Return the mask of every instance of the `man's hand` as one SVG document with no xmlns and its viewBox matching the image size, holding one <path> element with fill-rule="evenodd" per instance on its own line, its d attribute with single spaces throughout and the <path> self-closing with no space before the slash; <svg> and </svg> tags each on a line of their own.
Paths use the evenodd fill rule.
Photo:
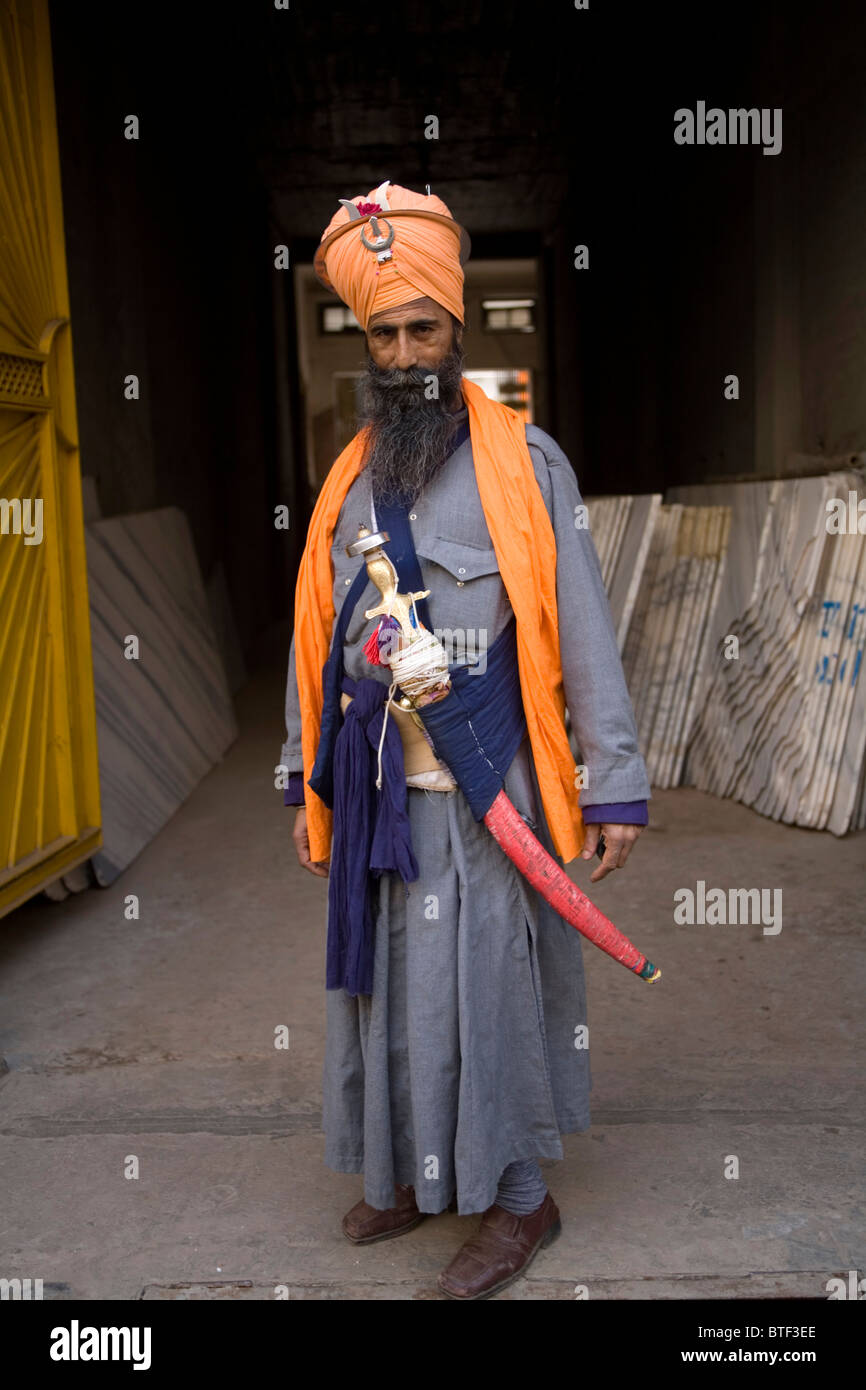
<svg viewBox="0 0 866 1390">
<path fill-rule="evenodd" d="M 300 865 L 316 876 L 328 877 L 329 860 L 317 862 L 311 861 L 306 820 L 306 807 L 300 806 L 296 814 L 292 836 Z"/>
<path fill-rule="evenodd" d="M 585 826 L 586 832 L 585 844 L 580 857 L 588 860 L 595 854 L 598 844 L 600 831 L 605 835 L 606 847 L 603 859 L 590 877 L 590 882 L 595 882 L 603 878 L 613 870 L 624 866 L 633 845 L 645 827 L 641 825 L 627 824 L 589 824 Z"/>
</svg>

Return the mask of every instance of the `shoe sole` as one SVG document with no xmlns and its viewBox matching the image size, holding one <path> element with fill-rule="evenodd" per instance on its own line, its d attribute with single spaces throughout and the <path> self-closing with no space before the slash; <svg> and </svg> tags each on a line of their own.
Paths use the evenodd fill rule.
<svg viewBox="0 0 866 1390">
<path fill-rule="evenodd" d="M 439 1290 L 446 1296 L 455 1301 L 480 1301 L 491 1297 L 512 1284 L 521 1277 L 525 1275 L 539 1251 L 554 1243 L 560 1237 L 562 1230 L 561 1218 L 558 1218 L 543 1236 L 529 1256 L 525 1264 L 514 1274 L 487 1290 L 469 1297 L 452 1293 L 446 1288 L 439 1284 Z"/>
<path fill-rule="evenodd" d="M 394 1229 L 372 1236 L 358 1238 L 351 1235 L 343 1229 L 344 1237 L 355 1245 L 363 1245 L 375 1243 L 380 1241 L 397 1237 L 415 1228 L 429 1213 L 420 1213 L 407 1224 L 399 1228 Z"/>
</svg>

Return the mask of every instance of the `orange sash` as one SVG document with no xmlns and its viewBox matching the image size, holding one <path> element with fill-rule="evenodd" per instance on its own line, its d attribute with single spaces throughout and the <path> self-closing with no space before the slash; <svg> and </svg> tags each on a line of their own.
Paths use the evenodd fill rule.
<svg viewBox="0 0 866 1390">
<path fill-rule="evenodd" d="M 489 399 L 478 385 L 463 377 L 462 390 L 468 413 L 476 481 L 501 576 L 516 618 L 517 651 L 522 698 L 544 812 L 557 853 L 566 863 L 578 856 L 585 838 L 575 783 L 575 765 L 564 723 L 565 706 L 558 634 L 554 532 L 535 475 L 522 423 L 515 411 Z M 313 768 L 319 740 L 323 705 L 322 672 L 329 650 L 335 613 L 332 596 L 333 576 L 330 551 L 342 503 L 362 464 L 364 433 L 360 431 L 340 454 L 327 476 L 313 512 L 298 575 L 295 600 L 295 657 L 300 711 L 307 823 L 311 860 L 320 862 L 330 856 L 332 813 L 307 784 Z"/>
</svg>

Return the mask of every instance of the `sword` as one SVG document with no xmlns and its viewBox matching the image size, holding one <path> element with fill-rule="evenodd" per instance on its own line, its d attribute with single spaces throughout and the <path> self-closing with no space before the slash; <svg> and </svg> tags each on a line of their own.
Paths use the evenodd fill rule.
<svg viewBox="0 0 866 1390">
<path fill-rule="evenodd" d="M 370 642 L 377 646 L 379 663 L 389 666 L 393 677 L 384 715 L 399 688 L 403 693 L 398 702 L 402 709 L 407 710 L 432 744 L 418 710 L 448 697 L 451 687 L 447 653 L 434 634 L 423 626 L 414 607 L 417 600 L 428 597 L 430 590 L 400 594 L 396 568 L 382 547 L 390 538 L 386 531 L 371 532 L 363 523 L 359 526 L 358 539 L 345 548 L 350 557 L 365 555 L 368 576 L 381 594 L 382 602 L 364 613 L 367 619 L 383 619 Z M 658 980 L 662 973 L 578 888 L 526 824 L 503 789 L 499 790 L 483 819 L 493 838 L 521 873 L 562 918 L 601 949 L 649 983 Z M 446 751 L 436 746 L 435 753 L 441 759 L 441 751 Z"/>
</svg>

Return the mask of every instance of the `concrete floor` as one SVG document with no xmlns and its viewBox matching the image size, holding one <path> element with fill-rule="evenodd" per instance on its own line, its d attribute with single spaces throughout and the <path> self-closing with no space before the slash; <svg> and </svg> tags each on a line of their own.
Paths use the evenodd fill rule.
<svg viewBox="0 0 866 1390">
<path fill-rule="evenodd" d="M 238 698 L 242 738 L 117 884 L 52 903 L 40 896 L 0 923 L 1 1050 L 10 1070 L 0 1081 L 0 1160 L 4 1177 L 0 1277 L 43 1278 L 46 1298 L 271 1298 L 282 1284 L 292 1299 L 436 1299 L 435 1277 L 480 1219 L 440 1214 L 401 1238 L 357 1250 L 340 1233 L 339 1218 L 361 1195 L 361 1178 L 325 1169 L 320 1121 L 325 884 L 297 867 L 289 837 L 293 814 L 283 809 L 271 780 L 281 741 L 282 670 L 262 670 Z M 824 1297 L 828 1278 L 866 1269 L 862 1173 L 863 1102 L 857 1044 L 863 1012 L 862 935 L 866 833 L 844 840 L 774 824 L 734 804 L 683 789 L 654 796 L 651 821 L 626 868 L 588 892 L 664 970 L 664 980 L 649 988 L 590 946 L 586 948 L 594 1089 L 592 1130 L 564 1139 L 566 1161 L 542 1165 L 564 1218 L 563 1236 L 502 1299 L 572 1299 L 581 1285 L 590 1298 Z M 781 887 L 784 917 L 779 935 L 764 935 L 760 926 L 678 926 L 673 923 L 673 892 L 699 879 L 711 886 Z M 290 1049 L 276 1051 L 273 1032 L 282 1024 L 290 1029 Z M 140 920 L 125 920 L 124 898 L 140 898 Z M 739 1159 L 739 1178 L 724 1177 L 729 1154 Z M 575 876 L 586 889 L 590 868 L 580 864 Z M 123 1176 L 134 1154 L 140 1177 Z"/>
</svg>

